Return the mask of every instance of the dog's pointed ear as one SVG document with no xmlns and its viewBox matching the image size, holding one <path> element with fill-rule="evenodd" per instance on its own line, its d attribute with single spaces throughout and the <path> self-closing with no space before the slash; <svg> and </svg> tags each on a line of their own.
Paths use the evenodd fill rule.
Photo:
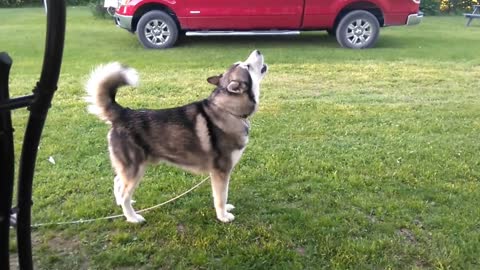
<svg viewBox="0 0 480 270">
<path fill-rule="evenodd" d="M 237 81 L 232 81 L 228 84 L 227 89 L 227 91 L 233 93 L 238 94 L 242 92 L 241 86 L 239 82 Z"/>
<path fill-rule="evenodd" d="M 210 77 L 207 80 L 209 83 L 214 85 L 219 86 L 220 82 L 221 77 L 222 79 L 222 74 L 219 75 Z"/>
</svg>

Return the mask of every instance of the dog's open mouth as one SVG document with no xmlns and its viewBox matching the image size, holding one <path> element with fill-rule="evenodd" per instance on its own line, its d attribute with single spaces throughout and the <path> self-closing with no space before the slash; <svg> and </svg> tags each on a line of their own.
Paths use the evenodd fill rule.
<svg viewBox="0 0 480 270">
<path fill-rule="evenodd" d="M 267 70 L 267 66 L 264 64 L 261 70 L 261 73 L 264 74 Z"/>
</svg>

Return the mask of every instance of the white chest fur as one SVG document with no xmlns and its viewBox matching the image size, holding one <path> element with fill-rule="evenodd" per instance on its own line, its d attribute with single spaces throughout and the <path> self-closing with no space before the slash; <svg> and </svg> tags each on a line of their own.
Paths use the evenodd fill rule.
<svg viewBox="0 0 480 270">
<path fill-rule="evenodd" d="M 236 165 L 240 159 L 245 149 L 248 142 L 248 136 L 244 136 L 244 145 L 245 145 L 242 149 L 234 150 L 231 155 L 232 165 L 232 167 Z"/>
<path fill-rule="evenodd" d="M 242 155 L 245 148 L 245 147 L 243 148 L 238 150 L 234 150 L 231 155 L 232 165 L 232 167 L 236 165 L 240 159 Z"/>
</svg>

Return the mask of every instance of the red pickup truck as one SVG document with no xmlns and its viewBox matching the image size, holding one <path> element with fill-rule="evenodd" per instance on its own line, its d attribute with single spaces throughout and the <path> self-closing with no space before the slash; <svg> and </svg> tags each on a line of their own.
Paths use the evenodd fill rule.
<svg viewBox="0 0 480 270">
<path fill-rule="evenodd" d="M 230 35 L 285 35 L 298 34 L 302 31 L 317 30 L 325 30 L 331 35 L 335 35 L 339 44 L 343 47 L 359 49 L 373 47 L 378 38 L 380 27 L 398 25 L 413 25 L 421 22 L 423 15 L 419 10 L 420 0 L 234 0 L 121 0 L 121 4 L 114 15 L 116 24 L 132 33 L 136 32 L 139 40 L 146 48 L 164 49 L 173 46 L 176 42 L 179 35 L 195 36 Z"/>
</svg>

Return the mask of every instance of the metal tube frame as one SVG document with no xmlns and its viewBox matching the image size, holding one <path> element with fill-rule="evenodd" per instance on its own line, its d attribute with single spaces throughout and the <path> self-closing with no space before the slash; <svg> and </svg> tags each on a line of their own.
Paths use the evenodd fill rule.
<svg viewBox="0 0 480 270">
<path fill-rule="evenodd" d="M 32 188 L 37 152 L 44 124 L 57 86 L 62 61 L 65 33 L 66 8 L 64 0 L 45 0 L 48 7 L 47 18 L 47 29 L 44 58 L 40 79 L 33 91 L 33 95 L 13 99 L 9 99 L 8 78 L 12 61 L 6 53 L 0 53 L 0 164 L 2 173 L 0 175 L 0 269 L 9 269 L 9 238 L 10 218 L 14 180 L 14 162 L 13 133 L 10 110 L 22 107 L 28 106 L 30 113 L 25 133 L 22 151 L 20 160 L 17 205 L 18 210 L 17 217 L 17 244 L 20 269 L 33 269 L 31 238 L 31 220 Z"/>
<path fill-rule="evenodd" d="M 9 237 L 10 215 L 12 201 L 14 181 L 14 157 L 13 130 L 11 120 L 11 115 L 10 111 L 0 111 L 0 164 L 1 168 L 0 181 L 0 269 L 9 269 Z M 8 82 L 9 73 L 12 62 L 10 57 L 5 53 L 0 53 L 0 103 L 3 103 L 4 101 L 9 99 Z"/>
</svg>

